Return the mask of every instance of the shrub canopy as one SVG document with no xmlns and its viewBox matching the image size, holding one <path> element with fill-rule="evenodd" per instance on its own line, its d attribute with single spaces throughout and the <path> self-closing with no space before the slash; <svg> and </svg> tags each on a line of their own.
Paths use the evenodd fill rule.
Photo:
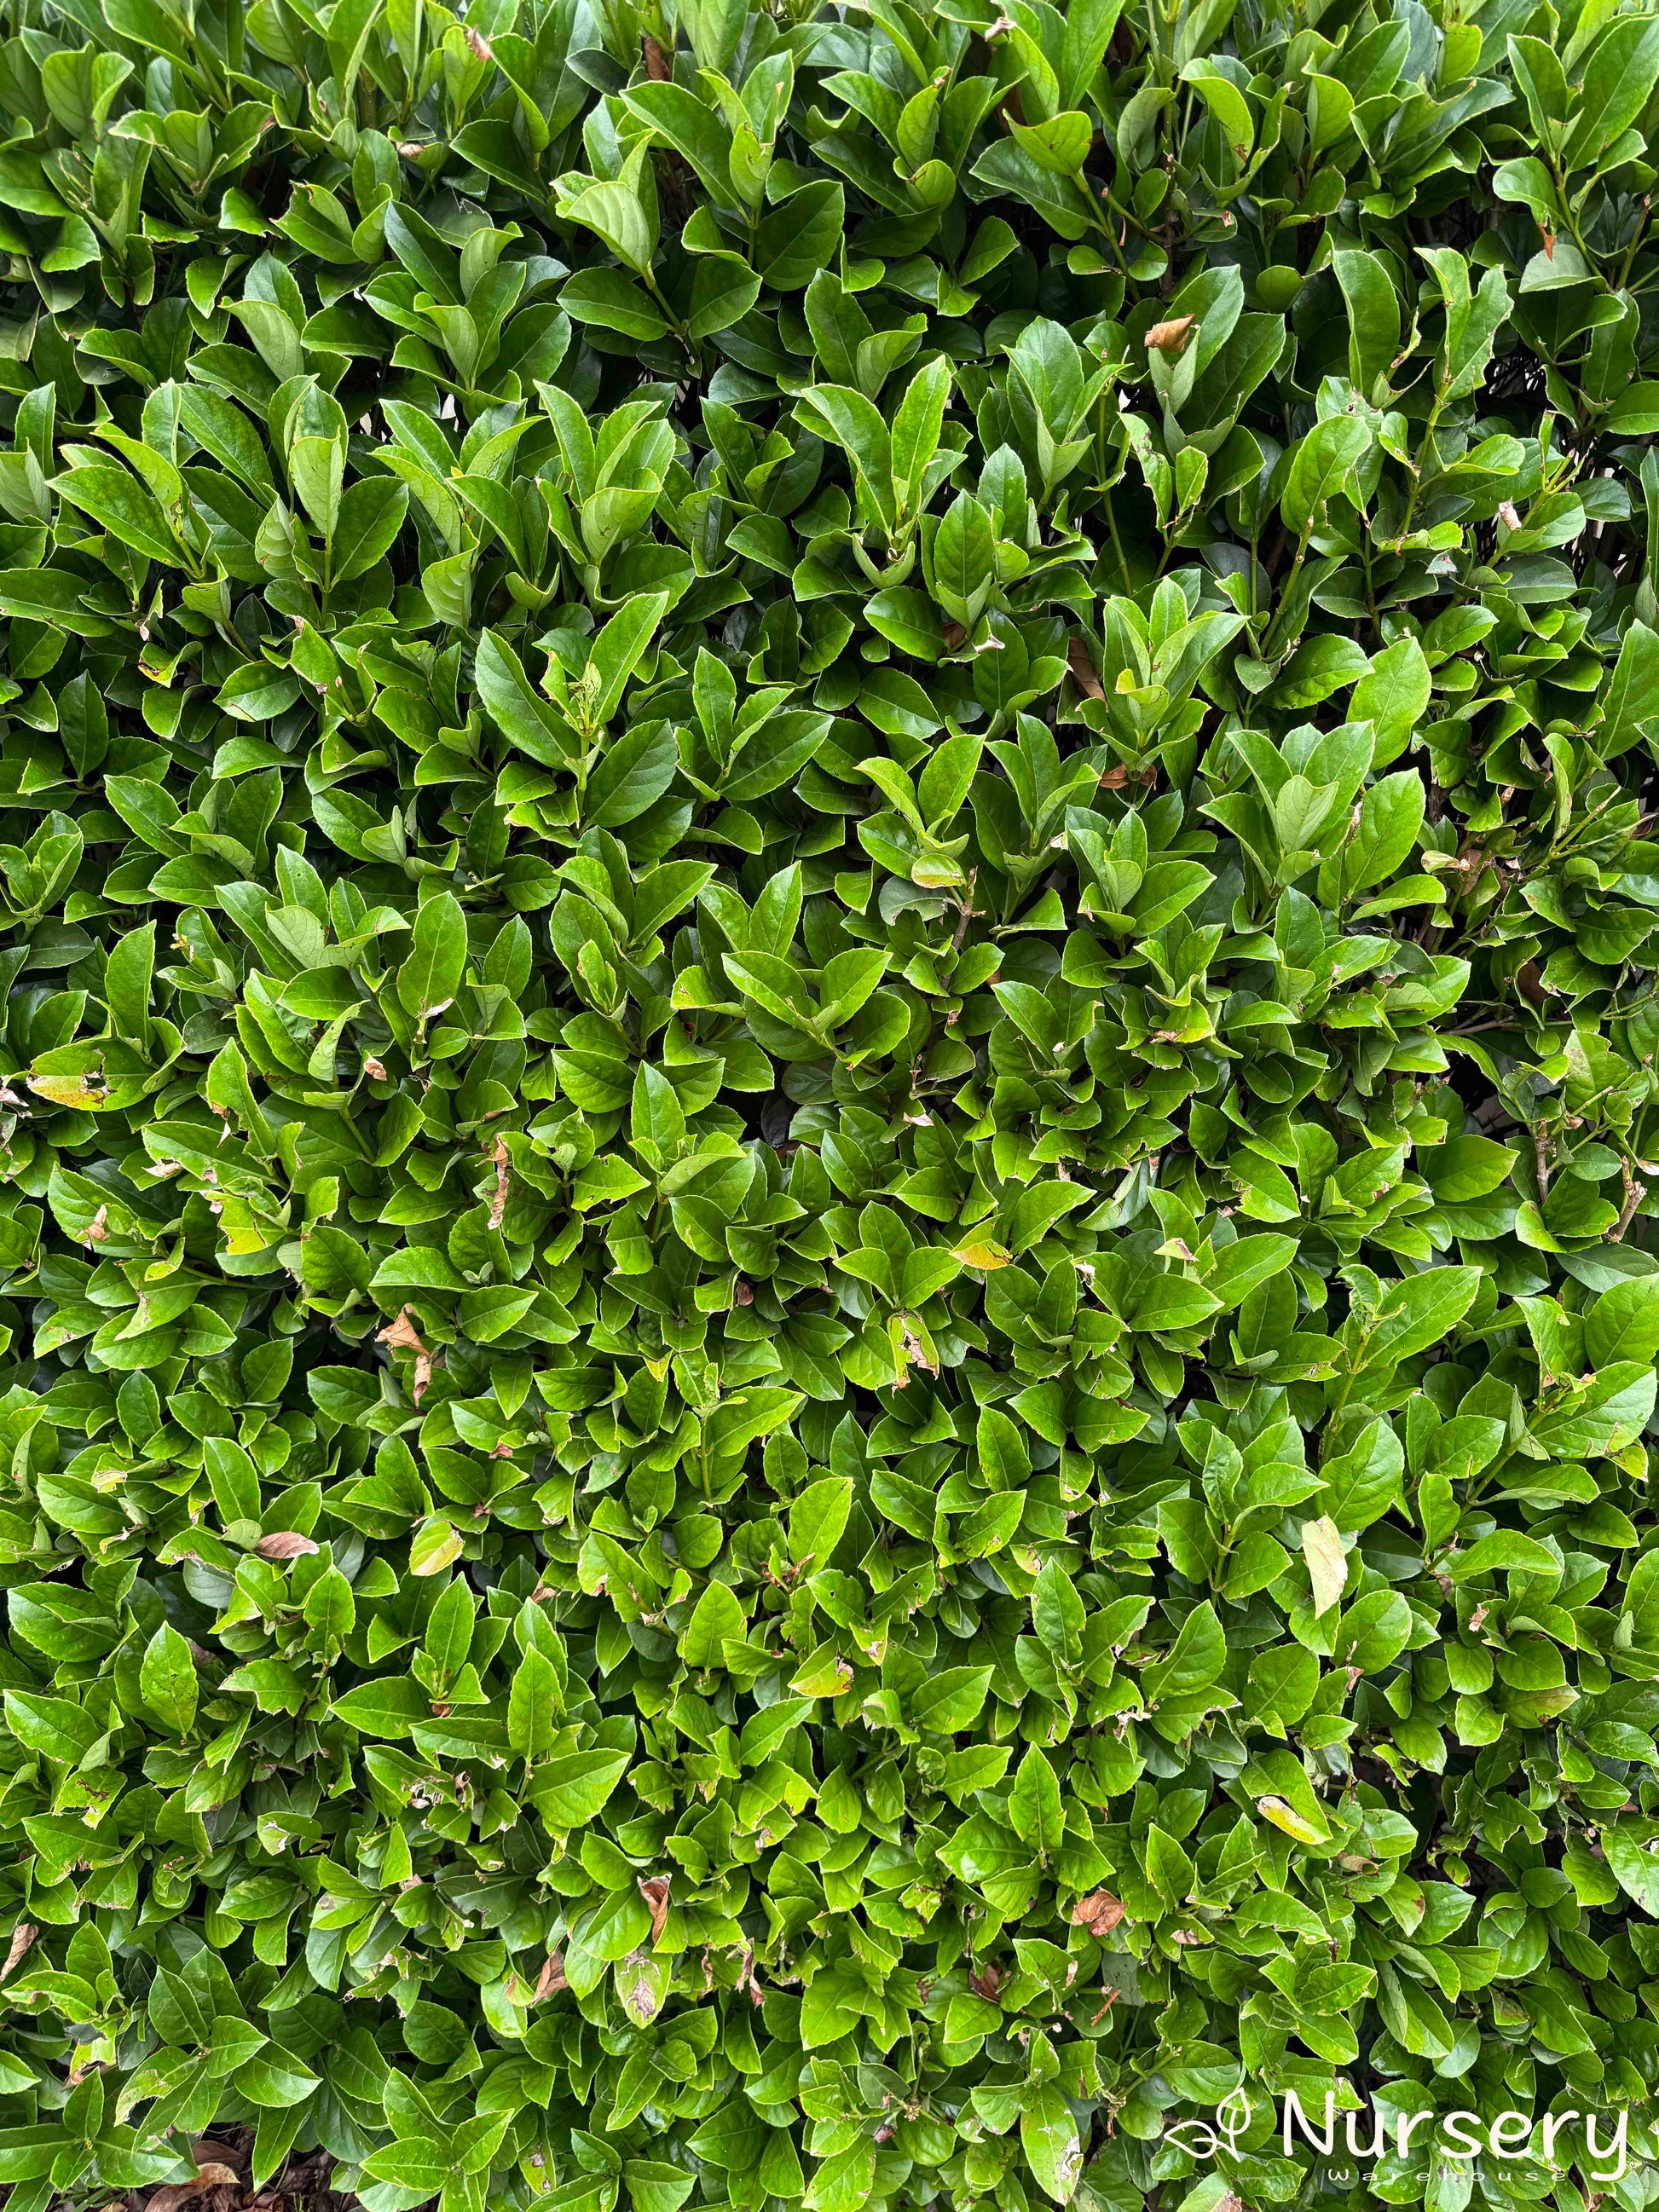
<svg viewBox="0 0 1659 2212">
<path fill-rule="evenodd" d="M 1478 2177 L 1427 2127 L 1364 2172 L 1354 2202 L 1642 2206 L 1659 2045 L 1659 1537 L 1648 1493 L 1658 1322 L 1655 769 L 1659 725 L 1659 264 L 1650 237 L 1659 18 L 1550 0 L 865 0 L 861 6 L 614 0 L 15 0 L 0 59 L 3 950 L 0 1784 L 0 2172 L 15 2212 L 270 2180 L 313 2152 L 370 2212 L 512 2208 L 1252 2207 L 1310 2201 L 1313 2152 L 1279 2148 L 1273 2106 L 1629 2121 L 1622 2179 L 1571 2122 Z"/>
</svg>

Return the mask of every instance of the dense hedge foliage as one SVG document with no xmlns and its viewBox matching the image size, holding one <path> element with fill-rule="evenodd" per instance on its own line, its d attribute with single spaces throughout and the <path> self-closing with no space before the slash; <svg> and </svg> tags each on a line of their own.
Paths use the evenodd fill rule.
<svg viewBox="0 0 1659 2212">
<path fill-rule="evenodd" d="M 1237 2211 L 1350 2185 L 1277 2132 L 1283 2098 L 1357 2114 L 1582 2115 L 1476 2169 L 1428 2127 L 1357 2170 L 1352 2203 L 1650 2204 L 1659 2026 L 1659 1529 L 1649 1494 L 1659 1315 L 1659 841 L 1649 840 L 1659 753 L 1659 16 L 1608 0 L 12 0 L 0 55 L 0 478 L 2 1010 L 0 2170 L 14 2211 L 261 2189 L 304 2155 L 372 2211 L 874 2205 Z"/>
</svg>

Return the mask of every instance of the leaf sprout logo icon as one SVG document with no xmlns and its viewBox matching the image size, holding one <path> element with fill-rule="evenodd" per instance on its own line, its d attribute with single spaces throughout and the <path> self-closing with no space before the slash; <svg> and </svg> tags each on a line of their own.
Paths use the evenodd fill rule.
<svg viewBox="0 0 1659 2212">
<path fill-rule="evenodd" d="M 1212 2159 L 1224 2145 L 1230 2155 L 1237 2154 L 1239 2142 L 1249 2129 L 1255 2112 L 1251 2101 L 1241 2089 L 1231 2092 L 1216 2109 L 1214 2124 L 1194 2119 L 1182 2121 L 1164 2130 L 1164 2139 L 1197 2160 Z"/>
</svg>

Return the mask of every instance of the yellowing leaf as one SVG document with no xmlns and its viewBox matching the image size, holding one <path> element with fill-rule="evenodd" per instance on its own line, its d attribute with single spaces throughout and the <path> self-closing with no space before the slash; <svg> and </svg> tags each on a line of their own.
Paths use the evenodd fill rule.
<svg viewBox="0 0 1659 2212">
<path fill-rule="evenodd" d="M 1328 1516 L 1303 1523 L 1302 1546 L 1313 1589 L 1315 1612 L 1322 1615 L 1339 1602 L 1345 1590 L 1348 1565 L 1340 1531 Z"/>
</svg>

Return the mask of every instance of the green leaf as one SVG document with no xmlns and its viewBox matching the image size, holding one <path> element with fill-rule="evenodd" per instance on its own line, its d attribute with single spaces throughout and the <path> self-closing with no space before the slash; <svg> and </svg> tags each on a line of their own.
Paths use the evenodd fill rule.
<svg viewBox="0 0 1659 2212">
<path fill-rule="evenodd" d="M 635 820 L 659 799 L 672 782 L 679 763 L 678 748 L 672 731 L 660 723 L 638 723 L 606 747 L 587 787 L 582 813 L 586 822 L 600 828 L 617 828 Z"/>
<path fill-rule="evenodd" d="M 821 434 L 833 439 L 847 453 L 874 510 L 890 532 L 896 526 L 894 487 L 895 464 L 893 448 L 886 424 L 871 401 L 856 391 L 827 385 L 811 386 L 799 396 L 805 420 Z M 919 418 L 909 435 L 912 459 L 923 426 Z M 926 406 L 928 386 L 915 404 L 918 418 Z"/>
<path fill-rule="evenodd" d="M 1363 398 L 1380 404 L 1389 396 L 1390 371 L 1401 349 L 1401 322 L 1400 303 L 1393 281 L 1380 258 L 1371 252 L 1339 252 L 1333 256 L 1332 266 L 1343 295 L 1349 318 L 1349 375 Z"/>
<path fill-rule="evenodd" d="M 1019 2124 L 1020 2142 L 1026 2160 L 1040 2188 L 1050 2197 L 1062 2203 L 1070 2203 L 1076 2193 L 1082 2172 L 1082 2151 L 1075 2120 L 1059 2084 L 1049 2081 L 1032 2087 L 1022 2104 Z"/>
<path fill-rule="evenodd" d="M 403 526 L 409 503 L 408 487 L 386 478 L 366 477 L 346 487 L 341 499 L 332 538 L 331 572 L 335 583 L 347 583 L 368 574 L 392 547 Z"/>
<path fill-rule="evenodd" d="M 1034 1746 L 1028 1749 L 1018 1768 L 1008 1798 L 1008 1819 L 1018 1837 L 1035 1848 L 1045 1861 L 1057 1852 L 1065 1837 L 1065 1820 L 1059 1784 L 1050 1764 L 1042 1750 Z"/>
<path fill-rule="evenodd" d="M 182 1735 L 190 1733 L 197 1714 L 198 1687 L 195 1663 L 187 1641 L 170 1623 L 162 1622 L 145 1645 L 139 1672 L 140 1688 L 146 1705 L 172 1733 Z"/>
<path fill-rule="evenodd" d="M 531 1765 L 545 1757 L 556 1739 L 560 1698 L 560 1679 L 550 1658 L 533 1647 L 524 1653 L 512 1680 L 507 1713 L 507 1738 L 512 1749 Z"/>
<path fill-rule="evenodd" d="M 361 1684 L 334 1700 L 330 1709 L 331 1717 L 371 1737 L 395 1741 L 407 1736 L 414 1722 L 428 1717 L 431 1703 L 418 1683 L 404 1675 L 375 1679 Z"/>
<path fill-rule="evenodd" d="M 41 1693 L 7 1688 L 3 1696 L 7 1729 L 25 1751 L 74 1765 L 91 1749 L 101 1732 L 94 1720 L 81 1707 L 66 1699 Z"/>
<path fill-rule="evenodd" d="M 531 1800 L 550 1829 L 561 1833 L 577 1829 L 592 1820 L 607 1802 L 629 1766 L 629 1755 L 623 1752 L 595 1750 L 552 1757 L 538 1765 L 527 1788 Z"/>
<path fill-rule="evenodd" d="M 480 696 L 492 719 L 514 744 L 545 765 L 562 764 L 569 756 L 566 736 L 574 746 L 574 732 L 567 732 L 547 702 L 534 692 L 513 648 L 488 629 L 480 639 L 477 659 L 477 678 Z"/>
<path fill-rule="evenodd" d="M 1360 1598 L 1342 1614 L 1336 1633 L 1336 1656 L 1340 1662 L 1368 1673 L 1380 1672 L 1397 1657 L 1411 1635 L 1411 1613 L 1405 1599 L 1395 1591 L 1376 1591 Z"/>
<path fill-rule="evenodd" d="M 1473 1303 L 1480 1282 L 1480 1270 L 1466 1267 L 1436 1268 L 1393 1285 L 1379 1308 L 1375 1322 L 1360 1327 L 1365 1366 L 1372 1370 L 1386 1363 L 1394 1365 L 1447 1337 Z"/>
<path fill-rule="evenodd" d="M 1294 534 L 1305 535 L 1317 525 L 1328 501 L 1342 495 L 1360 459 L 1370 445 L 1370 432 L 1363 419 L 1341 414 L 1318 422 L 1294 448 L 1280 508 L 1286 527 Z"/>
<path fill-rule="evenodd" d="M 109 952 L 105 969 L 105 995 L 114 1031 L 146 1052 L 151 1039 L 150 1010 L 155 928 L 153 921 L 125 934 Z"/>
<path fill-rule="evenodd" d="M 659 628 L 668 603 L 666 593 L 653 593 L 634 598 L 607 622 L 593 641 L 588 667 L 588 678 L 593 687 L 591 713 L 595 726 L 606 724 L 619 705 L 625 687 Z"/>
<path fill-rule="evenodd" d="M 949 362 L 940 355 L 912 378 L 894 418 L 890 436 L 892 480 L 901 508 L 916 505 L 926 470 L 937 451 L 951 380 Z"/>
<path fill-rule="evenodd" d="M 1640 1276 L 1615 1285 L 1601 1293 L 1587 1312 L 1584 1326 L 1584 1354 L 1591 1368 L 1601 1369 L 1620 1361 L 1650 1362 L 1659 1351 L 1659 1277 Z"/>
<path fill-rule="evenodd" d="M 121 467 L 100 463 L 88 463 L 54 480 L 52 487 L 63 499 L 106 530 L 122 544 L 143 556 L 173 567 L 183 566 L 183 556 L 154 494 Z"/>
<path fill-rule="evenodd" d="M 694 277 L 687 331 L 693 341 L 701 342 L 742 321 L 759 298 L 763 281 L 739 257 L 718 254 L 700 258 Z"/>
<path fill-rule="evenodd" d="M 562 288 L 559 301 L 565 313 L 579 323 L 597 325 L 643 343 L 665 337 L 670 325 L 643 286 L 621 270 L 605 266 L 577 271 Z"/>
<path fill-rule="evenodd" d="M 970 1727 L 981 1710 L 991 1680 L 991 1668 L 963 1666 L 945 1668 L 913 1692 L 909 1703 L 912 1717 L 918 1727 L 933 1733 L 954 1734 Z"/>
<path fill-rule="evenodd" d="M 808 1486 L 792 1504 L 787 1521 L 789 1557 L 798 1565 L 807 1569 L 827 1563 L 836 1548 L 853 1507 L 853 1484 L 846 1478 L 830 1477 Z"/>
<path fill-rule="evenodd" d="M 1381 780 L 1364 793 L 1359 823 L 1350 847 L 1344 868 L 1344 881 L 1354 891 L 1364 891 L 1396 873 L 1413 849 L 1424 819 L 1425 797 L 1421 778 L 1413 771 L 1404 771 Z"/>
<path fill-rule="evenodd" d="M 422 902 L 416 914 L 409 954 L 397 972 L 397 993 L 404 1009 L 422 1022 L 451 1006 L 460 987 L 466 961 L 467 944 L 465 920 L 458 901 L 446 890 Z"/>
<path fill-rule="evenodd" d="M 733 1592 L 723 1583 L 710 1583 L 696 1603 L 680 1640 L 681 1655 L 689 1667 L 703 1669 L 721 1666 L 725 1642 L 743 1639 L 746 1626 L 744 1613 Z"/>
<path fill-rule="evenodd" d="M 1353 719 L 1370 721 L 1375 735 L 1374 765 L 1383 766 L 1400 756 L 1423 720 L 1431 696 L 1431 673 L 1419 642 L 1407 635 L 1393 642 L 1374 658 L 1369 672 L 1355 684 L 1348 708 Z"/>
</svg>

